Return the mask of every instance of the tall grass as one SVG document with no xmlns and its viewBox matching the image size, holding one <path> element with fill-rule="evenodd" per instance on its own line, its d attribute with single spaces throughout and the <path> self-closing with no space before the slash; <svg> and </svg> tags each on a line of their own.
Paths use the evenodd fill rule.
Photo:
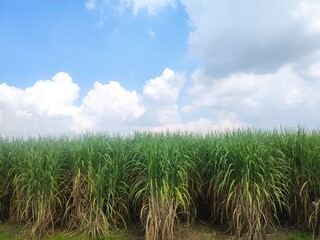
<svg viewBox="0 0 320 240">
<path fill-rule="evenodd" d="M 79 234 L 85 237 L 111 236 L 115 232 L 135 226 L 144 231 L 146 239 L 179 239 L 182 230 L 191 226 L 196 219 L 206 219 L 221 227 L 238 238 L 247 239 L 263 239 L 278 225 L 289 225 L 314 232 L 314 238 L 320 229 L 320 131 L 295 130 L 265 131 L 248 129 L 220 133 L 216 132 L 203 136 L 189 133 L 137 133 L 125 137 L 116 135 L 94 134 L 88 133 L 77 136 L 27 138 L 0 138 L 0 221 L 24 224 L 22 235 L 28 238 L 45 238 L 59 228 L 71 234 Z"/>
</svg>

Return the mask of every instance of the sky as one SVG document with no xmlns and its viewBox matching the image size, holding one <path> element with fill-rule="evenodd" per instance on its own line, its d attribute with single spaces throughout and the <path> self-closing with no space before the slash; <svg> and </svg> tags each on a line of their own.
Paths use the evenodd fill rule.
<svg viewBox="0 0 320 240">
<path fill-rule="evenodd" d="M 320 0 L 314 0 L 141 0 L 0 0 L 0 136 L 38 135 L 55 135 L 86 132 L 129 133 L 136 131 L 186 131 L 202 133 L 218 130 L 241 128 L 252 128 L 269 129 L 300 126 L 310 129 L 319 129 L 320 120 Z"/>
</svg>

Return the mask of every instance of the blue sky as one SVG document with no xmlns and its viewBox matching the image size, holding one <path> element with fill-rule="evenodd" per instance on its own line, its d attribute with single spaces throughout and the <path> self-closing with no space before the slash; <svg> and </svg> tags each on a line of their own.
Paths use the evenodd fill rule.
<svg viewBox="0 0 320 240">
<path fill-rule="evenodd" d="M 62 0 L 49 1 L 28 0 L 0 0 L 0 135 L 53 134 L 87 131 L 130 132 L 134 130 L 180 130 L 203 132 L 219 129 L 245 127 L 272 128 L 282 126 L 292 127 L 300 125 L 310 128 L 318 128 L 320 120 L 320 16 L 320 2 L 316 0 L 259 0 L 255 1 L 213 0 Z"/>
<path fill-rule="evenodd" d="M 1 80 L 6 83 L 26 87 L 31 85 L 38 79 L 49 79 L 59 71 L 64 71 L 71 75 L 75 82 L 79 83 L 85 94 L 95 81 L 108 81 L 114 78 L 126 87 L 133 88 L 140 87 L 146 79 L 152 78 L 155 74 L 159 74 L 168 66 L 177 69 L 185 69 L 188 64 L 187 55 L 188 24 L 186 15 L 182 7 L 169 8 L 154 16 L 148 16 L 147 11 L 135 16 L 130 9 L 126 9 L 119 13 L 119 2 L 112 2 L 102 6 L 102 2 L 97 3 L 97 7 L 89 12 L 85 7 L 85 1 L 72 0 L 68 1 L 1 1 L 1 65 L 5 70 L 1 71 Z M 150 36 L 150 32 L 155 33 L 154 37 Z"/>
</svg>

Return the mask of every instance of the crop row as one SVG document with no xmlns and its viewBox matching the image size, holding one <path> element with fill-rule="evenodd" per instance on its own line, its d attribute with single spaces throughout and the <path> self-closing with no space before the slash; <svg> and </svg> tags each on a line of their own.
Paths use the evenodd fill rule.
<svg viewBox="0 0 320 240">
<path fill-rule="evenodd" d="M 61 228 L 69 232 L 91 237 L 110 236 L 119 229 L 125 229 L 133 225 L 144 231 L 146 239 L 179 239 L 180 228 L 191 226 L 198 219 L 205 219 L 225 229 L 238 238 L 249 239 L 262 239 L 278 225 L 289 225 L 313 231 L 314 235 L 320 230 L 320 132 L 302 130 L 263 131 L 247 129 L 220 133 L 216 132 L 204 136 L 186 133 L 137 133 L 127 136 L 86 133 L 78 136 L 24 138 L 0 138 L 0 221 L 23 224 L 24 228 L 22 234 L 27 238 L 43 238 L 51 234 L 57 228 Z"/>
</svg>

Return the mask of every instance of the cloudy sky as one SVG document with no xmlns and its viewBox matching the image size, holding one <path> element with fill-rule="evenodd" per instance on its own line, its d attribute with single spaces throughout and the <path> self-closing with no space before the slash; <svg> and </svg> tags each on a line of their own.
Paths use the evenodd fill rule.
<svg viewBox="0 0 320 240">
<path fill-rule="evenodd" d="M 9 0 L 0 0 L 0 135 L 13 135 L 57 134 L 88 131 L 99 131 L 128 133 L 137 130 L 175 130 L 203 132 L 219 129 L 245 127 L 274 128 L 303 126 L 310 129 L 319 128 L 320 118 L 320 0 L 314 0 L 141 0 Z"/>
</svg>

